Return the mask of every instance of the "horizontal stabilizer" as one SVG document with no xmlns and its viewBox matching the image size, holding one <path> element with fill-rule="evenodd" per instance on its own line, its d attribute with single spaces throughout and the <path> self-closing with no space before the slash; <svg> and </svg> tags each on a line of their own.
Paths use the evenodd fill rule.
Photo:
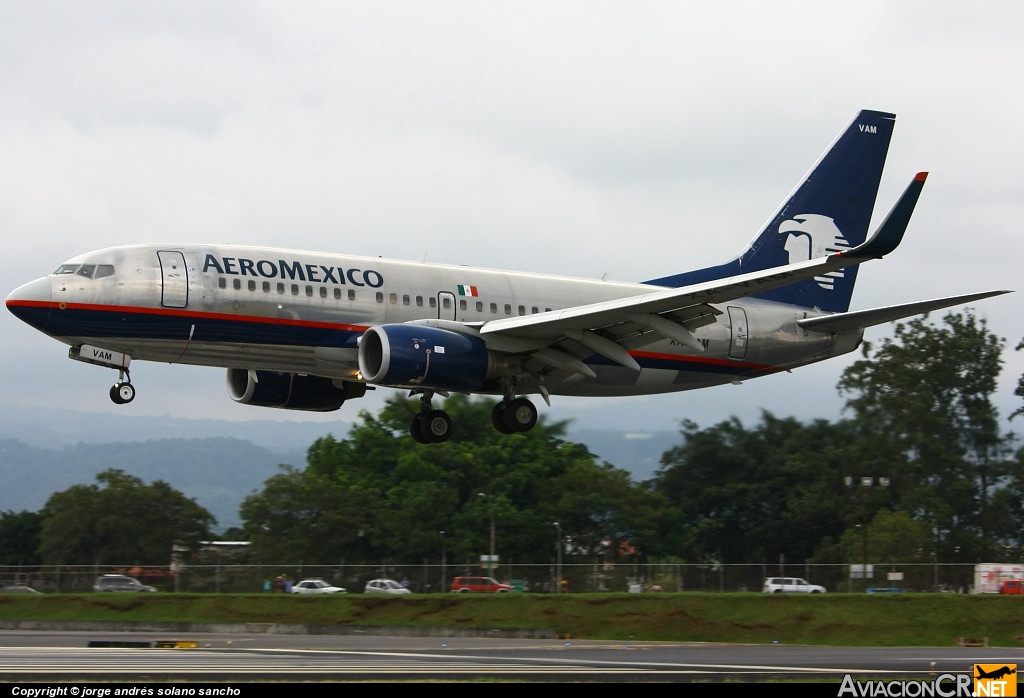
<svg viewBox="0 0 1024 698">
<path fill-rule="evenodd" d="M 806 330 L 824 333 L 834 333 L 855 330 L 941 309 L 1011 292 L 1006 290 L 991 291 L 865 310 L 798 320 L 797 324 Z"/>
</svg>

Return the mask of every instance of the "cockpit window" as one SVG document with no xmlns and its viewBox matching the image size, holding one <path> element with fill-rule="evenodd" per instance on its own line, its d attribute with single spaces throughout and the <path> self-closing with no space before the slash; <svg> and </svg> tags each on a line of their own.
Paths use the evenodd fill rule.
<svg viewBox="0 0 1024 698">
<path fill-rule="evenodd" d="M 97 265 L 93 264 L 78 265 L 80 264 L 63 264 L 54 273 L 55 275 L 76 274 L 83 277 L 97 279 L 109 276 L 115 275 L 115 269 L 114 265 L 104 264 Z"/>
</svg>

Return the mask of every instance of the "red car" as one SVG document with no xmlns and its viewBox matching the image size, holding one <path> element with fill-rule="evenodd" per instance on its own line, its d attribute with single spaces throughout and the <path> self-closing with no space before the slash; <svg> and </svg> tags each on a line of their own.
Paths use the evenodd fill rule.
<svg viewBox="0 0 1024 698">
<path fill-rule="evenodd" d="M 500 583 L 489 577 L 455 577 L 452 582 L 450 590 L 452 592 L 467 593 L 471 592 L 482 593 L 504 593 L 512 591 L 511 585 Z"/>
<path fill-rule="evenodd" d="M 1000 586 L 1000 594 L 1005 594 L 1024 595 L 1024 582 L 1017 580 L 1004 580 Z"/>
</svg>

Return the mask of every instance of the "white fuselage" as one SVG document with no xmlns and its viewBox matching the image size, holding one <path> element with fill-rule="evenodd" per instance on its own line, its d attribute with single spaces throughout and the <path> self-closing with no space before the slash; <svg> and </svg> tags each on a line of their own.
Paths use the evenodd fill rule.
<svg viewBox="0 0 1024 698">
<path fill-rule="evenodd" d="M 8 298 L 8 308 L 27 322 L 68 345 L 90 344 L 129 354 L 133 359 L 248 369 L 296 372 L 349 380 L 361 380 L 356 357 L 358 339 L 368 326 L 431 319 L 475 323 L 584 305 L 649 292 L 649 285 L 267 248 L 211 245 L 147 245 L 110 248 L 80 255 L 65 265 L 112 265 L 113 273 L 97 278 L 77 272 L 48 275 L 49 299 L 42 278 L 27 296 Z M 595 396 L 635 395 L 701 388 L 776 372 L 849 352 L 859 344 L 862 331 L 830 335 L 802 330 L 795 321 L 818 313 L 794 306 L 750 298 L 718 306 L 716 321 L 693 330 L 704 349 L 703 353 L 666 339 L 629 351 L 643 369 L 639 373 L 593 354 L 581 357 L 598 377 L 549 382 L 550 393 Z M 534 392 L 528 381 L 519 385 L 519 393 Z"/>
</svg>

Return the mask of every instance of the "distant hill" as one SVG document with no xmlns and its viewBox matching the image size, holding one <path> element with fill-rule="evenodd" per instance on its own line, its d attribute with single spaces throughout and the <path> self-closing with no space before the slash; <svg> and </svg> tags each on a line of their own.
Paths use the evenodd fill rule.
<svg viewBox="0 0 1024 698">
<path fill-rule="evenodd" d="M 0 510 L 39 509 L 51 494 L 74 484 L 93 482 L 96 473 L 113 466 L 145 480 L 163 479 L 210 510 L 218 518 L 219 529 L 239 524 L 238 508 L 243 498 L 275 473 L 279 462 L 304 467 L 306 448 L 318 438 L 330 434 L 343 439 L 351 427 L 347 422 L 237 421 L 88 413 L 62 409 L 22 407 L 0 402 Z M 657 468 L 662 454 L 681 440 L 677 432 L 661 431 L 640 433 L 611 430 L 575 429 L 570 422 L 567 438 L 584 444 L 602 459 L 629 471 L 636 480 L 650 479 Z"/>
<path fill-rule="evenodd" d="M 81 442 L 96 443 L 142 441 L 155 439 L 225 437 L 241 439 L 270 450 L 284 452 L 304 451 L 317 439 L 330 433 L 342 439 L 352 426 L 345 421 L 327 422 L 255 420 L 241 421 L 178 418 L 166 416 L 132 416 L 112 414 L 107 412 L 85 412 L 55 408 L 29 407 L 0 403 L 0 439 L 17 439 L 31 445 L 47 448 L 56 448 Z"/>
<path fill-rule="evenodd" d="M 96 474 L 108 468 L 119 468 L 148 482 L 160 479 L 195 499 L 217 517 L 219 529 L 239 524 L 238 508 L 243 498 L 276 472 L 278 464 L 284 462 L 301 467 L 305 465 L 304 453 L 300 451 L 283 454 L 235 438 L 215 437 L 202 439 L 166 439 L 127 443 L 79 444 L 58 449 L 42 448 L 9 439 L 0 442 L 0 510 L 38 510 L 51 494 L 75 484 L 93 483 Z"/>
<path fill-rule="evenodd" d="M 609 463 L 629 471 L 634 480 L 641 481 L 652 478 L 659 466 L 662 454 L 682 441 L 681 434 L 673 431 L 629 432 L 610 430 L 599 430 L 573 429 L 570 424 L 567 436 L 570 440 L 586 444 L 590 451 Z"/>
</svg>

